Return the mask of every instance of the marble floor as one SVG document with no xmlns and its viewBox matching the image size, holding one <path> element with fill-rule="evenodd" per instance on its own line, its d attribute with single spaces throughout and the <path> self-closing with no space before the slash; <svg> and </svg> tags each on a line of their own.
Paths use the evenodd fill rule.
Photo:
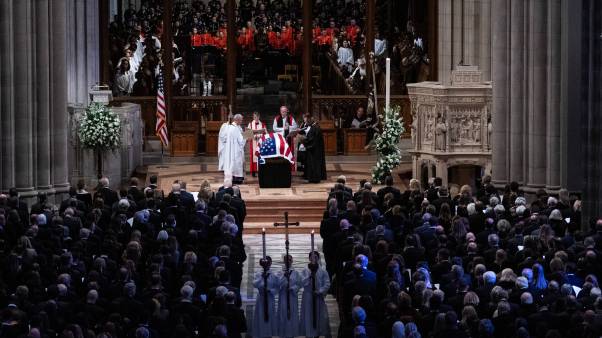
<svg viewBox="0 0 602 338">
<path fill-rule="evenodd" d="M 241 295 L 249 328 L 250 330 L 252 320 L 257 291 L 252 284 L 254 274 L 260 269 L 259 260 L 262 255 L 262 237 L 259 233 L 255 235 L 244 235 L 243 238 L 248 258 L 245 264 L 241 289 Z M 311 239 L 310 234 L 291 234 L 289 237 L 289 252 L 293 257 L 293 268 L 299 271 L 305 268 L 308 262 L 308 256 L 311 245 Z M 268 234 L 266 236 L 266 254 L 272 257 L 273 260 L 272 271 L 280 271 L 282 268 L 283 256 L 285 252 L 285 235 L 281 234 Z M 336 336 L 339 324 L 338 307 L 335 299 L 329 294 L 326 299 L 329 315 L 331 329 L 331 333 Z M 319 234 L 316 234 L 314 240 L 317 250 L 322 253 L 322 242 Z M 322 254 L 322 265 L 324 265 L 323 256 Z M 302 293 L 299 292 L 299 299 Z"/>
</svg>

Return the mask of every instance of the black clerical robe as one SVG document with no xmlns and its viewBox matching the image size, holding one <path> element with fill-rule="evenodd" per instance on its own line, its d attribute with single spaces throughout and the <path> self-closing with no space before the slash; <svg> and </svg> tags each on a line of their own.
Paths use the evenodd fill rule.
<svg viewBox="0 0 602 338">
<path fill-rule="evenodd" d="M 317 183 L 323 180 L 327 179 L 325 160 L 324 142 L 322 132 L 318 124 L 314 123 L 307 133 L 304 142 L 306 150 L 305 169 L 304 174 L 310 183 Z"/>
</svg>

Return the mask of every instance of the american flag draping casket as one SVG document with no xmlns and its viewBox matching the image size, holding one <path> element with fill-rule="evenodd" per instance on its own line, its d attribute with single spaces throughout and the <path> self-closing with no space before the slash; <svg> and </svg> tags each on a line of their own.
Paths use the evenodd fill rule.
<svg viewBox="0 0 602 338">
<path fill-rule="evenodd" d="M 265 164 L 265 159 L 270 158 L 276 158 L 281 157 L 286 159 L 292 164 L 294 164 L 293 152 L 292 151 L 285 139 L 281 134 L 271 132 L 263 135 L 258 141 L 258 145 L 256 150 L 256 154 L 258 158 L 258 164 Z"/>
</svg>

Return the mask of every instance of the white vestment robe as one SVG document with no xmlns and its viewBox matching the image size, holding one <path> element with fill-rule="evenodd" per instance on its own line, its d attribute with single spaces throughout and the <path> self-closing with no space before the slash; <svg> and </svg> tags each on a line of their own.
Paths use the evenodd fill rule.
<svg viewBox="0 0 602 338">
<path fill-rule="evenodd" d="M 264 312 L 264 296 L 266 289 L 264 286 L 263 270 L 254 274 L 253 286 L 259 291 L 256 297 L 255 306 L 253 316 L 253 320 L 250 334 L 254 338 L 260 338 L 276 336 L 278 335 L 278 320 L 276 311 L 275 296 L 278 292 L 279 288 L 279 280 L 277 276 L 269 270 L 268 271 L 267 285 L 268 305 L 268 322 L 265 321 Z"/>
<path fill-rule="evenodd" d="M 316 273 L 316 290 L 318 294 L 315 299 L 317 303 L 316 308 L 316 314 L 317 324 L 315 329 L 313 326 L 313 308 L 312 285 L 311 272 L 306 267 L 302 273 L 302 281 L 303 289 L 300 320 L 300 336 L 315 337 L 320 336 L 331 337 L 330 327 L 327 307 L 324 299 L 327 294 L 330 287 L 330 279 L 327 271 L 320 267 Z"/>
<path fill-rule="evenodd" d="M 218 148 L 218 170 L 223 171 L 225 176 L 225 177 L 244 177 L 244 147 L 246 142 L 243 136 L 241 127 L 234 123 L 230 124 L 225 123 L 220 129 Z"/>
<path fill-rule="evenodd" d="M 287 281 L 284 271 L 278 273 L 279 283 L 280 287 L 279 291 L 278 306 L 278 337 L 292 337 L 299 336 L 299 317 L 298 296 L 298 292 L 301 287 L 301 275 L 296 271 L 291 269 L 289 281 Z M 290 319 L 288 318 L 287 301 L 287 290 L 288 288 L 289 295 L 288 300 L 290 300 Z"/>
<path fill-rule="evenodd" d="M 340 47 L 337 54 L 338 54 L 338 62 L 341 67 L 344 67 L 351 71 L 351 69 L 355 63 L 355 62 L 352 49 L 347 47 Z"/>
</svg>

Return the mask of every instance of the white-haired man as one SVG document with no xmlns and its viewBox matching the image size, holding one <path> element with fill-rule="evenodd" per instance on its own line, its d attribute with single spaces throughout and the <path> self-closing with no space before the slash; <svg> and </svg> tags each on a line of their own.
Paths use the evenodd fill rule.
<svg viewBox="0 0 602 338">
<path fill-rule="evenodd" d="M 243 118 L 241 114 L 236 114 L 233 118 L 232 123 L 220 129 L 218 153 L 219 153 L 219 170 L 224 172 L 225 178 L 231 178 L 234 184 L 242 183 L 244 179 L 244 148 L 246 141 L 243 136 L 241 126 Z"/>
<path fill-rule="evenodd" d="M 289 113 L 289 109 L 285 106 L 281 106 L 279 113 L 274 119 L 273 124 L 273 130 L 274 132 L 282 135 L 287 141 L 293 152 L 294 143 L 291 138 L 294 137 L 294 132 L 298 131 L 298 126 L 294 118 Z"/>
</svg>

